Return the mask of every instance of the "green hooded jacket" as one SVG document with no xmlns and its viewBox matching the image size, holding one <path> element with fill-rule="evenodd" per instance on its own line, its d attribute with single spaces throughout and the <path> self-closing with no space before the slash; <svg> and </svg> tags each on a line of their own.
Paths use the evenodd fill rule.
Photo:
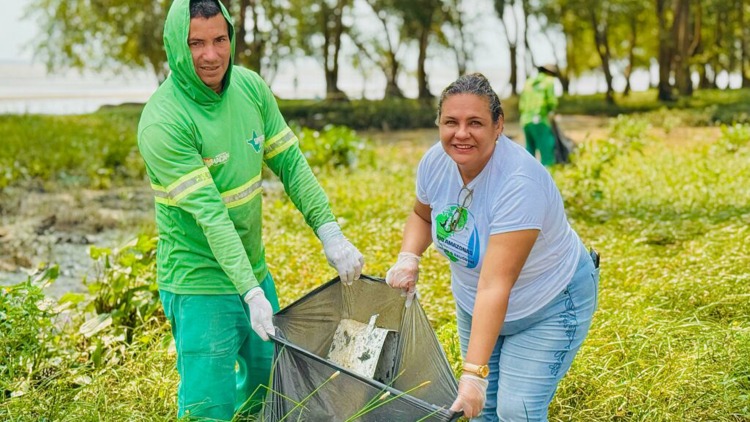
<svg viewBox="0 0 750 422">
<path fill-rule="evenodd" d="M 303 215 L 307 224 L 315 230 L 324 224 L 335 220 L 326 197 L 299 148 L 298 139 L 284 121 L 271 90 L 258 74 L 242 67 L 229 65 L 221 93 L 216 93 L 202 82 L 195 71 L 188 41 L 190 19 L 189 0 L 175 0 L 169 10 L 164 29 L 164 42 L 171 73 L 146 104 L 138 126 L 138 143 L 155 196 L 156 223 L 159 234 L 157 253 L 157 280 L 160 289 L 179 294 L 244 294 L 267 275 L 262 237 L 262 166 L 264 162 L 281 179 L 286 192 Z M 217 1 L 228 24 L 233 61 L 235 41 L 231 19 L 223 5 Z"/>
<path fill-rule="evenodd" d="M 554 92 L 554 77 L 539 71 L 536 77 L 527 80 L 519 101 L 520 123 L 522 127 L 530 123 L 542 123 L 550 125 L 548 114 L 557 108 L 558 102 Z"/>
</svg>

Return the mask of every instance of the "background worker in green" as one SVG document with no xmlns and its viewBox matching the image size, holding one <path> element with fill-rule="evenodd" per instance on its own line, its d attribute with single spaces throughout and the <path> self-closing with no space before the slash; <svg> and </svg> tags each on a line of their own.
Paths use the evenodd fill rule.
<svg viewBox="0 0 750 422">
<path fill-rule="evenodd" d="M 259 385 L 268 383 L 274 349 L 267 336 L 273 333 L 272 313 L 279 308 L 276 290 L 265 261 L 261 225 L 261 171 L 263 162 L 279 177 L 288 195 L 322 242 L 325 255 L 346 285 L 359 278 L 364 261 L 362 255 L 343 235 L 329 207 L 328 200 L 299 149 L 298 140 L 286 124 L 268 85 L 253 71 L 232 65 L 235 33 L 227 10 L 216 0 L 174 0 L 164 26 L 164 42 L 171 73 L 146 104 L 138 127 L 138 143 L 154 193 L 159 241 L 157 251 L 157 279 L 165 313 L 171 324 L 177 351 L 177 368 L 181 379 L 178 394 L 178 415 L 224 420 L 231 419 L 236 411 L 255 410 L 265 391 L 250 397 Z"/>
<path fill-rule="evenodd" d="M 557 75 L 558 69 L 553 63 L 538 67 L 538 75 L 526 81 L 519 102 L 520 123 L 524 132 L 527 150 L 535 157 L 537 149 L 540 153 L 541 163 L 545 166 L 555 165 L 555 137 L 551 125 L 551 121 L 554 117 L 554 112 L 557 107 L 558 103 L 554 90 L 554 80 Z"/>
</svg>

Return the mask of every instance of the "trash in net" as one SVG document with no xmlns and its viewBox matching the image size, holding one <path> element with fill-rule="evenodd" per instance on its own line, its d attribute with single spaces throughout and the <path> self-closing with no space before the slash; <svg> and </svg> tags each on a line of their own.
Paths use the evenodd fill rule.
<svg viewBox="0 0 750 422">
<path fill-rule="evenodd" d="M 405 299 L 399 290 L 390 288 L 382 279 L 364 276 L 349 287 L 336 278 L 322 285 L 280 311 L 273 317 L 277 335 L 271 337 L 275 347 L 271 384 L 262 415 L 262 421 L 292 420 L 317 421 L 448 421 L 457 419 L 462 414 L 448 410 L 457 396 L 457 384 L 445 354 L 419 301 L 415 300 L 409 308 L 405 308 Z"/>
</svg>

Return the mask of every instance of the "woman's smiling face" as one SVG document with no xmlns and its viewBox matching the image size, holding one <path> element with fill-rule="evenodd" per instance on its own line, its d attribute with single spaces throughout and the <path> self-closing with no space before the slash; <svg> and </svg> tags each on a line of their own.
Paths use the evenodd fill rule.
<svg viewBox="0 0 750 422">
<path fill-rule="evenodd" d="M 502 132 L 503 124 L 503 116 L 499 117 L 498 122 L 493 122 L 489 99 L 473 94 L 463 93 L 449 96 L 443 101 L 438 122 L 440 140 L 445 151 L 457 164 L 466 184 L 478 175 L 489 160 L 494 150 L 496 140 Z"/>
</svg>

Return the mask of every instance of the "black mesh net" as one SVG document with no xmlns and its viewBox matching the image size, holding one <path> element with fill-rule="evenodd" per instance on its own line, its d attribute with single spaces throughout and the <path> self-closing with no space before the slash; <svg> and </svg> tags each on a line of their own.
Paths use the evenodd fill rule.
<svg viewBox="0 0 750 422">
<path fill-rule="evenodd" d="M 264 421 L 290 420 L 319 421 L 448 421 L 457 419 L 460 414 L 448 410 L 457 394 L 457 385 L 448 361 L 424 311 L 416 299 L 408 309 L 399 291 L 391 288 L 381 279 L 364 276 L 350 286 L 345 286 L 336 278 L 321 286 L 273 316 L 277 334 L 272 339 L 276 347 L 271 389 L 267 396 L 262 417 Z M 378 371 L 370 378 L 327 359 L 338 325 L 345 319 L 367 324 L 376 315 L 376 328 L 388 330 L 388 354 L 384 349 L 378 365 Z"/>
</svg>

